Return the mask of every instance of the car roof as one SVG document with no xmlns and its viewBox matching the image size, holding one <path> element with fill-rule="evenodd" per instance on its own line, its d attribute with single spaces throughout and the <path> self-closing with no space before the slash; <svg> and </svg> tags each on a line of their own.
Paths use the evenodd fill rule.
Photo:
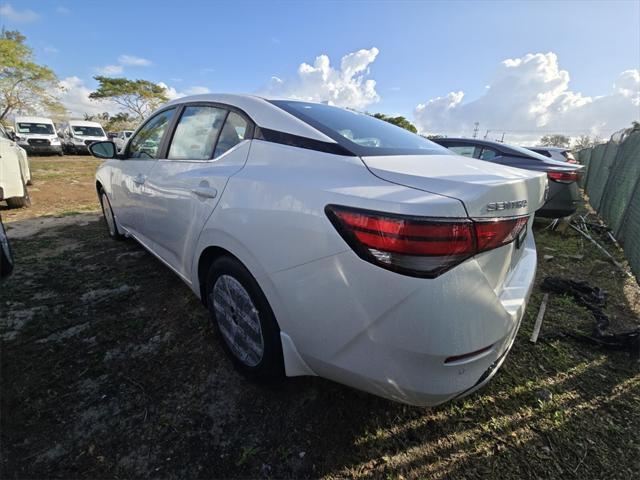
<svg viewBox="0 0 640 480">
<path fill-rule="evenodd" d="M 218 103 L 234 107 L 244 112 L 260 127 L 274 130 L 330 143 L 337 143 L 333 139 L 313 127 L 270 102 L 267 98 L 254 95 L 242 94 L 223 94 L 209 93 L 178 98 L 167 103 L 159 109 L 174 105 L 179 105 L 187 103 L 207 102 Z"/>
<path fill-rule="evenodd" d="M 526 148 L 540 150 L 562 152 L 569 151 L 571 150 L 567 148 L 548 146 L 533 146 L 531 147 L 524 147 Z"/>
<path fill-rule="evenodd" d="M 533 158 L 553 166 L 566 166 L 564 163 L 548 157 L 544 156 L 525 147 L 516 147 L 508 144 L 480 139 L 466 138 L 456 138 L 447 137 L 443 138 L 432 139 L 437 143 L 442 144 L 442 143 L 455 142 L 467 143 L 473 145 L 490 147 L 504 154 L 519 157 Z M 518 148 L 528 150 L 525 152 L 521 152 Z"/>
<path fill-rule="evenodd" d="M 44 117 L 30 116 L 16 116 L 14 122 L 15 123 L 46 123 L 53 124 L 53 123 L 52 119 Z"/>
</svg>

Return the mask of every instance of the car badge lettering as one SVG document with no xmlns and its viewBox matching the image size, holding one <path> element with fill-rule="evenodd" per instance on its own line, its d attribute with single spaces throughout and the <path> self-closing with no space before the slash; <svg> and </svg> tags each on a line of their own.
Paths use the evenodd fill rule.
<svg viewBox="0 0 640 480">
<path fill-rule="evenodd" d="M 487 206 L 487 211 L 498 211 L 514 209 L 519 209 L 527 207 L 527 200 L 514 200 L 512 201 L 491 202 Z"/>
</svg>

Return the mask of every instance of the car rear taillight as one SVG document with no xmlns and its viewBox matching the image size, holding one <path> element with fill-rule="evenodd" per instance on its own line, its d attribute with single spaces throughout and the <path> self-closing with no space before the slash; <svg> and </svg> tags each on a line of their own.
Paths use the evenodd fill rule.
<svg viewBox="0 0 640 480">
<path fill-rule="evenodd" d="M 332 205 L 328 205 L 325 210 L 328 217 L 341 236 L 362 259 L 396 272 L 417 277 L 434 278 L 478 253 L 503 246 L 515 240 L 526 227 L 528 216 L 518 217 L 473 220 L 464 218 L 442 218 L 420 217 L 392 214 Z"/>
<path fill-rule="evenodd" d="M 571 183 L 580 180 L 580 174 L 578 170 L 572 171 L 553 171 L 547 173 L 548 179 L 561 183 Z"/>
</svg>

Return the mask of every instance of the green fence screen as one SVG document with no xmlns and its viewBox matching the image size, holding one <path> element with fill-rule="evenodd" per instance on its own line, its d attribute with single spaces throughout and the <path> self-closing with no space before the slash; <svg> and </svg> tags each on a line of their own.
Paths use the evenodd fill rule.
<svg viewBox="0 0 640 480">
<path fill-rule="evenodd" d="M 578 151 L 578 161 L 586 166 L 581 183 L 589 198 L 589 202 L 613 231 L 616 238 L 623 247 L 632 269 L 637 278 L 640 278 L 640 130 L 635 129 L 619 135 L 614 135 L 608 143 Z"/>
</svg>

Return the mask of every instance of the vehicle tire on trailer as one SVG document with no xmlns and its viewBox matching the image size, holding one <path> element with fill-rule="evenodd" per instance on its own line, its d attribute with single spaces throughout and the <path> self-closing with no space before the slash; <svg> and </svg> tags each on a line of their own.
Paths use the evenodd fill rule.
<svg viewBox="0 0 640 480">
<path fill-rule="evenodd" d="M 225 351 L 238 370 L 250 378 L 261 381 L 275 381 L 284 377 L 284 366 L 279 327 L 269 303 L 254 277 L 239 261 L 230 256 L 222 256 L 215 260 L 209 270 L 206 283 L 206 303 L 222 337 Z"/>
<path fill-rule="evenodd" d="M 6 199 L 7 204 L 9 208 L 22 208 L 31 206 L 31 200 L 28 191 L 26 183 L 23 183 L 23 190 L 24 194 L 23 197 L 14 197 Z"/>
<path fill-rule="evenodd" d="M 110 202 L 106 193 L 103 189 L 100 189 L 99 194 L 99 198 L 101 205 L 103 215 L 108 231 L 110 237 L 115 240 L 120 240 L 125 237 L 120 233 L 111 207 Z"/>
</svg>

